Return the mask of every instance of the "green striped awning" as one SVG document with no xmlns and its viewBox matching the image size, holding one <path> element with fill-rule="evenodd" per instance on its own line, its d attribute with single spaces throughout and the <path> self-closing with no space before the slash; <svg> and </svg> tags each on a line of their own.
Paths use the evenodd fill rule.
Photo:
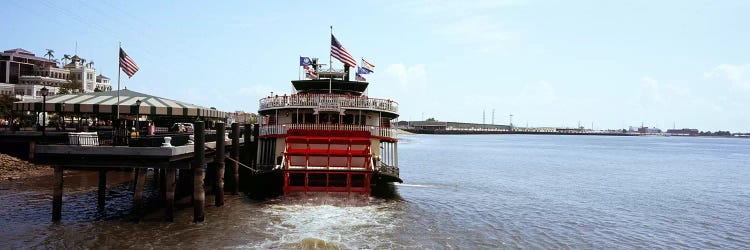
<svg viewBox="0 0 750 250">
<path fill-rule="evenodd" d="M 125 89 L 120 91 L 119 103 L 116 91 L 84 93 L 80 94 L 72 94 L 51 96 L 47 98 L 45 107 L 42 107 L 43 103 L 42 99 L 17 102 L 13 104 L 13 110 L 20 111 L 80 113 L 99 114 L 111 114 L 116 112 L 116 108 L 119 104 L 120 114 L 130 114 L 176 116 L 198 117 L 225 118 L 224 112 L 178 101 L 149 95 Z M 142 100 L 140 107 L 136 106 L 136 100 Z"/>
</svg>

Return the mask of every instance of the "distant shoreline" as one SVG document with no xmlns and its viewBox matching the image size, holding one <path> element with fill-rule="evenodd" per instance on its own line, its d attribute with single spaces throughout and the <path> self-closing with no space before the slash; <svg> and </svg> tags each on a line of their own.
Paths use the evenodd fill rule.
<svg viewBox="0 0 750 250">
<path fill-rule="evenodd" d="M 424 134 L 447 135 L 454 135 L 495 134 L 515 134 L 546 135 L 573 135 L 596 136 L 643 136 L 666 137 L 682 137 L 705 138 L 750 138 L 750 136 L 733 136 L 697 135 L 693 136 L 689 135 L 656 134 L 626 133 L 607 133 L 585 132 L 544 132 L 522 131 L 477 131 L 455 130 L 430 130 L 408 129 L 397 129 L 400 131 L 406 132 L 402 134 Z"/>
</svg>

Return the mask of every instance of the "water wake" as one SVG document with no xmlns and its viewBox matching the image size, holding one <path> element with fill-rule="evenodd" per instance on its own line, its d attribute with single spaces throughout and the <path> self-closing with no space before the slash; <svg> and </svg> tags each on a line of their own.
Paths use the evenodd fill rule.
<svg viewBox="0 0 750 250">
<path fill-rule="evenodd" d="M 370 198 L 348 200 L 342 204 L 341 199 L 312 198 L 285 199 L 280 200 L 278 204 L 272 204 L 264 208 L 264 213 L 271 219 L 265 230 L 274 237 L 247 247 L 267 249 L 289 248 L 300 249 L 357 249 L 392 248 L 394 243 L 388 239 L 393 239 L 393 228 L 400 224 L 393 211 L 388 208 L 390 203 L 379 201 L 374 201 Z M 327 201 L 337 200 L 336 204 L 326 204 Z"/>
</svg>

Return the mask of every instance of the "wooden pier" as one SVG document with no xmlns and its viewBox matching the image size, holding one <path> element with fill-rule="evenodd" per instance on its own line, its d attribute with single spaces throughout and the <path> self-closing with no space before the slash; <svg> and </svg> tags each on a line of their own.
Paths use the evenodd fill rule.
<svg viewBox="0 0 750 250">
<path fill-rule="evenodd" d="M 69 168 L 98 171 L 99 175 L 97 207 L 104 208 L 106 201 L 106 172 L 115 169 L 134 169 L 134 187 L 133 207 L 139 217 L 143 212 L 143 193 L 147 169 L 154 169 L 155 179 L 160 181 L 160 197 L 164 202 L 165 210 L 164 219 L 173 222 L 175 195 L 179 191 L 192 194 L 194 214 L 193 221 L 197 223 L 205 220 L 204 208 L 206 190 L 205 186 L 208 163 L 215 172 L 209 174 L 216 179 L 210 180 L 215 198 L 214 205 L 220 208 L 224 203 L 225 190 L 236 196 L 239 192 L 240 177 L 239 165 L 253 166 L 255 157 L 252 153 L 257 147 L 257 125 L 245 125 L 244 138 L 240 137 L 240 126 L 236 123 L 232 124 L 228 139 L 225 135 L 225 124 L 221 122 L 215 123 L 216 139 L 206 143 L 205 123 L 197 120 L 194 124 L 194 142 L 188 145 L 176 146 L 148 147 L 70 145 L 34 145 L 34 155 L 35 163 L 51 165 L 54 169 L 53 202 L 52 217 L 53 221 L 60 221 L 63 207 L 63 172 Z M 186 176 L 192 176 L 192 188 L 180 190 L 181 186 L 177 183 Z M 228 171 L 225 171 L 226 161 L 230 162 Z M 229 179 L 225 187 L 225 176 Z M 227 150 L 230 155 L 226 156 Z"/>
</svg>

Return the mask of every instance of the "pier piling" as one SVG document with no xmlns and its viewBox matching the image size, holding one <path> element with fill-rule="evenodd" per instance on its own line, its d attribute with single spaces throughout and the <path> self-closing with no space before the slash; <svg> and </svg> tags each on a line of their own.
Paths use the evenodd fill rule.
<svg viewBox="0 0 750 250">
<path fill-rule="evenodd" d="M 224 183 L 225 161 L 225 130 L 226 130 L 224 122 L 217 122 L 215 125 L 217 139 L 216 142 L 216 152 L 214 161 L 216 165 L 215 186 L 214 190 L 215 198 L 215 206 L 219 207 L 224 205 Z"/>
<path fill-rule="evenodd" d="M 61 220 L 62 199 L 63 189 L 63 167 L 59 166 L 54 166 L 54 178 L 53 199 L 52 220 L 56 222 Z"/>
<path fill-rule="evenodd" d="M 140 217 L 143 211 L 143 192 L 145 184 L 146 169 L 142 168 L 135 168 L 135 181 L 134 196 L 133 205 L 137 215 Z"/>
<path fill-rule="evenodd" d="M 245 156 L 245 165 L 249 166 L 254 169 L 258 168 L 257 167 L 258 145 L 258 141 L 259 132 L 257 124 L 245 124 L 245 140 L 243 153 Z M 242 172 L 242 178 L 254 181 L 258 181 L 258 178 L 252 178 L 253 172 L 246 170 Z M 251 181 L 246 181 L 242 184 L 244 188 L 250 188 L 256 183 L 251 183 Z"/>
<path fill-rule="evenodd" d="M 153 180 L 152 180 L 154 184 L 159 185 L 160 177 L 161 172 L 160 174 L 161 169 L 159 168 L 153 168 Z"/>
<path fill-rule="evenodd" d="M 248 149 L 249 153 L 249 157 L 248 166 L 253 166 L 251 167 L 256 168 L 257 163 L 258 149 L 259 139 L 258 141 L 259 133 L 259 125 L 257 124 L 252 124 L 251 127 L 251 137 L 250 135 L 251 140 L 250 140 Z"/>
<path fill-rule="evenodd" d="M 205 161 L 205 135 L 204 131 L 205 125 L 203 121 L 196 121 L 194 124 L 194 157 L 192 166 L 193 172 L 193 196 L 194 218 L 194 222 L 204 222 L 204 217 L 205 195 L 204 182 L 206 162 Z"/>
<path fill-rule="evenodd" d="M 104 209 L 105 205 L 106 194 L 107 170 L 101 169 L 98 172 L 98 191 L 97 193 L 98 207 L 100 210 Z"/>
<path fill-rule="evenodd" d="M 158 170 L 160 174 L 159 175 L 159 201 L 161 202 L 166 200 L 166 193 L 167 185 L 166 181 L 167 169 L 159 168 Z"/>
<path fill-rule="evenodd" d="M 165 185 L 166 189 L 165 196 L 165 206 L 166 204 L 165 212 L 165 220 L 171 222 L 174 220 L 174 205 L 175 189 L 176 185 L 175 181 L 176 173 L 176 169 L 172 168 L 168 168 L 170 169 L 166 169 L 165 180 Z"/>
<path fill-rule="evenodd" d="M 232 162 L 232 167 L 231 172 L 232 176 L 231 185 L 231 194 L 236 195 L 239 193 L 239 163 L 237 162 L 239 159 L 240 145 L 239 140 L 240 132 L 240 128 L 238 123 L 232 123 L 231 127 L 232 141 L 232 147 L 230 153 L 230 158 L 236 160 Z M 248 137 L 245 137 L 246 142 Z M 247 132 L 244 133 L 247 134 Z"/>
</svg>

